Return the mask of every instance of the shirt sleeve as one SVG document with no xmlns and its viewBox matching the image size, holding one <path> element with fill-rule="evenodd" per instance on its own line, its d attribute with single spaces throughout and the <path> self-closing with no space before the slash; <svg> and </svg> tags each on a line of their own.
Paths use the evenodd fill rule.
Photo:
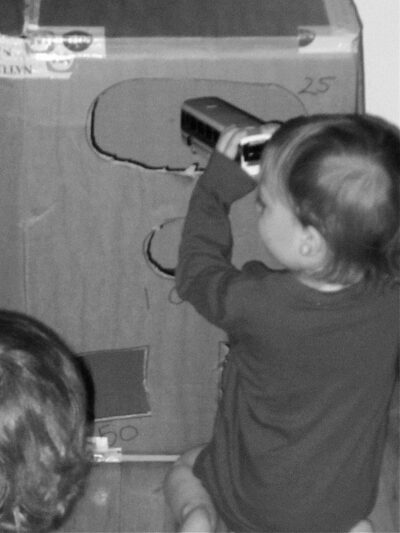
<svg viewBox="0 0 400 533">
<path fill-rule="evenodd" d="M 218 326 L 223 326 L 225 315 L 225 303 L 227 288 L 234 278 L 240 276 L 240 272 L 231 263 L 233 241 L 229 216 L 230 208 L 233 202 L 249 193 L 255 188 L 256 184 L 240 167 L 237 163 L 217 152 L 213 153 L 207 168 L 198 181 L 193 191 L 184 225 L 180 247 L 178 265 L 176 271 L 176 288 L 181 298 L 188 301 L 208 320 Z"/>
</svg>

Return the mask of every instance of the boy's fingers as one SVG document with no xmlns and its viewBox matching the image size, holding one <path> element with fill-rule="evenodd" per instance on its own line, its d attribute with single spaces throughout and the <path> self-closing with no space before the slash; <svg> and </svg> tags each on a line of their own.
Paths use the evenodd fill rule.
<svg viewBox="0 0 400 533">
<path fill-rule="evenodd" d="M 271 121 L 264 124 L 260 127 L 260 131 L 267 134 L 272 137 L 272 136 L 279 128 L 282 124 L 280 121 Z"/>
<path fill-rule="evenodd" d="M 246 131 L 247 130 L 234 126 L 230 126 L 223 131 L 216 145 L 216 149 L 222 153 L 227 157 L 231 159 L 235 159 L 238 151 L 238 147 L 241 139 L 246 135 Z"/>
<path fill-rule="evenodd" d="M 235 126 L 230 126 L 227 128 L 221 133 L 216 146 L 217 150 L 218 150 L 226 155 L 225 152 L 231 143 L 231 141 L 233 137 L 238 130 L 239 129 Z"/>
<path fill-rule="evenodd" d="M 232 125 L 226 128 L 221 134 L 216 145 L 216 150 L 223 154 L 230 159 L 235 159 L 238 153 L 239 145 L 241 140 L 248 135 L 255 135 L 261 133 L 267 134 L 267 138 L 270 138 L 279 127 L 280 123 L 276 121 L 271 121 L 258 127 L 251 126 L 246 128 L 240 128 L 235 125 Z"/>
</svg>

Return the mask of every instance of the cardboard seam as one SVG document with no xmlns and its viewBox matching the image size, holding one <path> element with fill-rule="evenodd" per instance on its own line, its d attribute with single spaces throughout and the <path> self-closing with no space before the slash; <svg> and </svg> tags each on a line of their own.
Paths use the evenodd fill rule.
<svg viewBox="0 0 400 533">
<path fill-rule="evenodd" d="M 41 0 L 25 0 L 24 15 L 23 35 L 26 35 L 30 30 L 34 29 L 38 29 L 39 25 L 40 10 L 41 4 Z"/>
</svg>

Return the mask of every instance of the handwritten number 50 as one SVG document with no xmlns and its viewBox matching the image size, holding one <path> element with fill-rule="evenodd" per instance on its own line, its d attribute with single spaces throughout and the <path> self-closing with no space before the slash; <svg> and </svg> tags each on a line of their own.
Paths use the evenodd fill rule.
<svg viewBox="0 0 400 533">
<path fill-rule="evenodd" d="M 119 438 L 122 441 L 127 442 L 131 441 L 138 437 L 139 433 L 138 429 L 134 426 L 128 425 L 124 426 L 118 430 L 119 429 L 114 428 L 112 424 L 105 424 L 98 427 L 99 436 L 103 437 L 107 437 L 109 447 L 113 447 L 117 442 Z"/>
</svg>

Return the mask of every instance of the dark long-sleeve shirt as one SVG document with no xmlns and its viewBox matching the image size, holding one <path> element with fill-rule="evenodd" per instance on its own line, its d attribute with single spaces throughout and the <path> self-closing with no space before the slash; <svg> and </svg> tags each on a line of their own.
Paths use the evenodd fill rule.
<svg viewBox="0 0 400 533">
<path fill-rule="evenodd" d="M 212 439 L 197 459 L 194 471 L 211 495 L 221 516 L 233 531 L 284 532 L 318 532 L 347 531 L 370 513 L 374 504 L 384 443 L 388 408 L 396 376 L 399 322 L 399 286 L 369 286 L 362 282 L 339 292 L 324 293 L 301 284 L 291 273 L 270 270 L 261 262 L 251 261 L 238 270 L 231 264 L 232 240 L 229 212 L 232 203 L 252 190 L 256 184 L 237 165 L 216 152 L 193 192 L 183 232 L 176 282 L 179 295 L 190 302 L 207 320 L 225 330 L 228 336 L 230 350 L 222 381 L 223 393 L 218 409 Z"/>
</svg>

